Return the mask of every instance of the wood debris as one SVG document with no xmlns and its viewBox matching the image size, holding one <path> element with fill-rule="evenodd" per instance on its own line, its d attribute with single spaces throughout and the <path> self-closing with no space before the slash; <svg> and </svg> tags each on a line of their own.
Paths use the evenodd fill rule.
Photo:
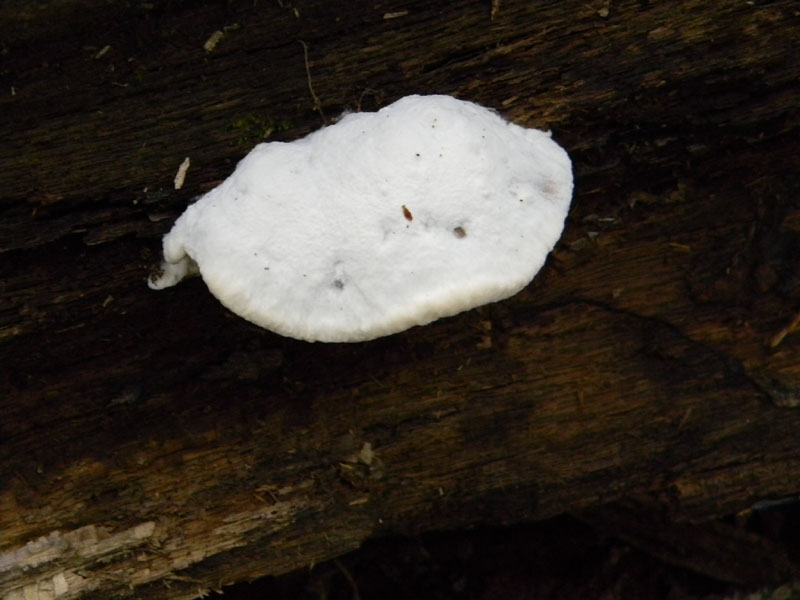
<svg viewBox="0 0 800 600">
<path fill-rule="evenodd" d="M 175 176 L 174 181 L 174 189 L 178 190 L 182 188 L 185 178 L 187 172 L 190 165 L 190 158 L 186 157 L 180 165 Z"/>
</svg>

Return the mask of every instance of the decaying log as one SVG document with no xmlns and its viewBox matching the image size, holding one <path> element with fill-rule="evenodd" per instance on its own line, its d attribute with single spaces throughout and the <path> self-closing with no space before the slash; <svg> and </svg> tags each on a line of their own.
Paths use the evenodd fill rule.
<svg viewBox="0 0 800 600">
<path fill-rule="evenodd" d="M 792 0 L 735 3 L 622 1 L 496 2 L 236 2 L 107 4 L 59 3 L 16 2 L 0 7 L 2 44 L 0 219 L 0 595 L 4 598 L 190 598 L 223 584 L 290 570 L 342 554 L 372 537 L 488 523 L 518 523 L 581 510 L 612 527 L 621 520 L 609 502 L 644 496 L 686 527 L 763 499 L 800 493 L 800 331 L 800 202 L 798 198 L 800 67 L 795 57 L 800 13 Z M 295 139 L 344 110 L 373 110 L 407 93 L 448 93 L 493 107 L 518 123 L 549 129 L 573 157 L 577 192 L 564 236 L 538 279 L 514 298 L 380 340 L 357 344 L 309 344 L 275 336 L 225 312 L 198 279 L 157 295 L 144 282 L 158 259 L 160 237 L 192 198 L 216 185 L 256 141 Z M 173 190 L 173 176 L 185 157 L 192 158 L 183 189 Z"/>
</svg>

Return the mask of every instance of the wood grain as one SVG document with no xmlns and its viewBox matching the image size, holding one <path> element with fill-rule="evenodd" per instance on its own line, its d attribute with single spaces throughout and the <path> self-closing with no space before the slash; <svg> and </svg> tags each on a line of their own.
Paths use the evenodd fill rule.
<svg viewBox="0 0 800 600">
<path fill-rule="evenodd" d="M 611 502 L 645 497 L 679 523 L 689 524 L 746 508 L 761 499 L 800 492 L 800 334 L 790 329 L 800 309 L 800 209 L 797 174 L 800 67 L 793 57 L 800 17 L 791 0 L 753 3 L 550 2 L 524 3 L 457 0 L 441 3 L 261 2 L 146 3 L 141 5 L 19 2 L 0 7 L 5 40 L 0 77 L 0 390 L 0 594 L 4 598 L 190 598 L 226 583 L 283 572 L 336 556 L 380 535 L 533 520 L 594 509 L 597 522 L 620 523 Z M 162 294 L 148 290 L 144 280 L 158 260 L 160 237 L 189 201 L 222 180 L 256 141 L 300 138 L 343 110 L 373 110 L 407 93 L 447 93 L 489 105 L 518 123 L 549 129 L 573 157 L 577 192 L 564 236 L 540 276 L 515 298 L 373 342 L 348 345 L 303 344 L 259 329 L 225 311 L 197 279 Z M 187 155 L 192 161 L 182 190 L 171 189 L 175 171 Z M 217 29 L 224 35 L 210 53 L 202 45 Z"/>
</svg>

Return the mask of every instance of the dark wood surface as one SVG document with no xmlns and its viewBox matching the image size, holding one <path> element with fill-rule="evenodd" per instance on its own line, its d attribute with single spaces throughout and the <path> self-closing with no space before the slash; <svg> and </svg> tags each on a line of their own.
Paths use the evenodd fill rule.
<svg viewBox="0 0 800 600">
<path fill-rule="evenodd" d="M 619 508 L 632 501 L 683 527 L 800 491 L 800 332 L 792 331 L 800 308 L 799 62 L 800 13 L 792 0 L 750 3 L 656 2 L 248 2 L 54 3 L 13 2 L 0 6 L 0 391 L 0 594 L 4 598 L 94 597 L 189 598 L 220 584 L 284 572 L 337 556 L 381 535 L 531 521 L 570 512 L 649 540 L 638 513 Z M 445 93 L 486 104 L 519 124 L 549 129 L 573 158 L 577 189 L 565 233 L 544 270 L 526 290 L 509 300 L 379 340 L 357 344 L 309 344 L 276 336 L 229 314 L 197 279 L 157 294 L 144 284 L 160 253 L 160 237 L 192 198 L 214 186 L 257 141 L 299 138 L 345 110 L 374 110 L 408 93 Z M 174 173 L 187 155 L 192 163 L 183 189 L 173 190 Z M 225 34 L 210 53 L 202 46 L 217 29 Z"/>
</svg>

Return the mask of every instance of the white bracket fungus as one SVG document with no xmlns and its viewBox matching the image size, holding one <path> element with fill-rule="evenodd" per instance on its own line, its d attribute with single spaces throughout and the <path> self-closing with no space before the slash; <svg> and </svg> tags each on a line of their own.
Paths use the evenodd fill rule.
<svg viewBox="0 0 800 600">
<path fill-rule="evenodd" d="M 160 272 L 148 282 L 152 289 L 165 289 L 198 270 L 211 292 L 232 311 L 253 323 L 283 335 L 310 341 L 357 342 L 388 335 L 516 294 L 533 279 L 561 234 L 571 199 L 573 186 L 570 157 L 546 132 L 516 126 L 484 107 L 447 96 L 407 96 L 377 112 L 348 114 L 338 122 L 291 143 L 259 143 L 224 182 L 187 208 L 164 239 L 164 261 Z"/>
</svg>

